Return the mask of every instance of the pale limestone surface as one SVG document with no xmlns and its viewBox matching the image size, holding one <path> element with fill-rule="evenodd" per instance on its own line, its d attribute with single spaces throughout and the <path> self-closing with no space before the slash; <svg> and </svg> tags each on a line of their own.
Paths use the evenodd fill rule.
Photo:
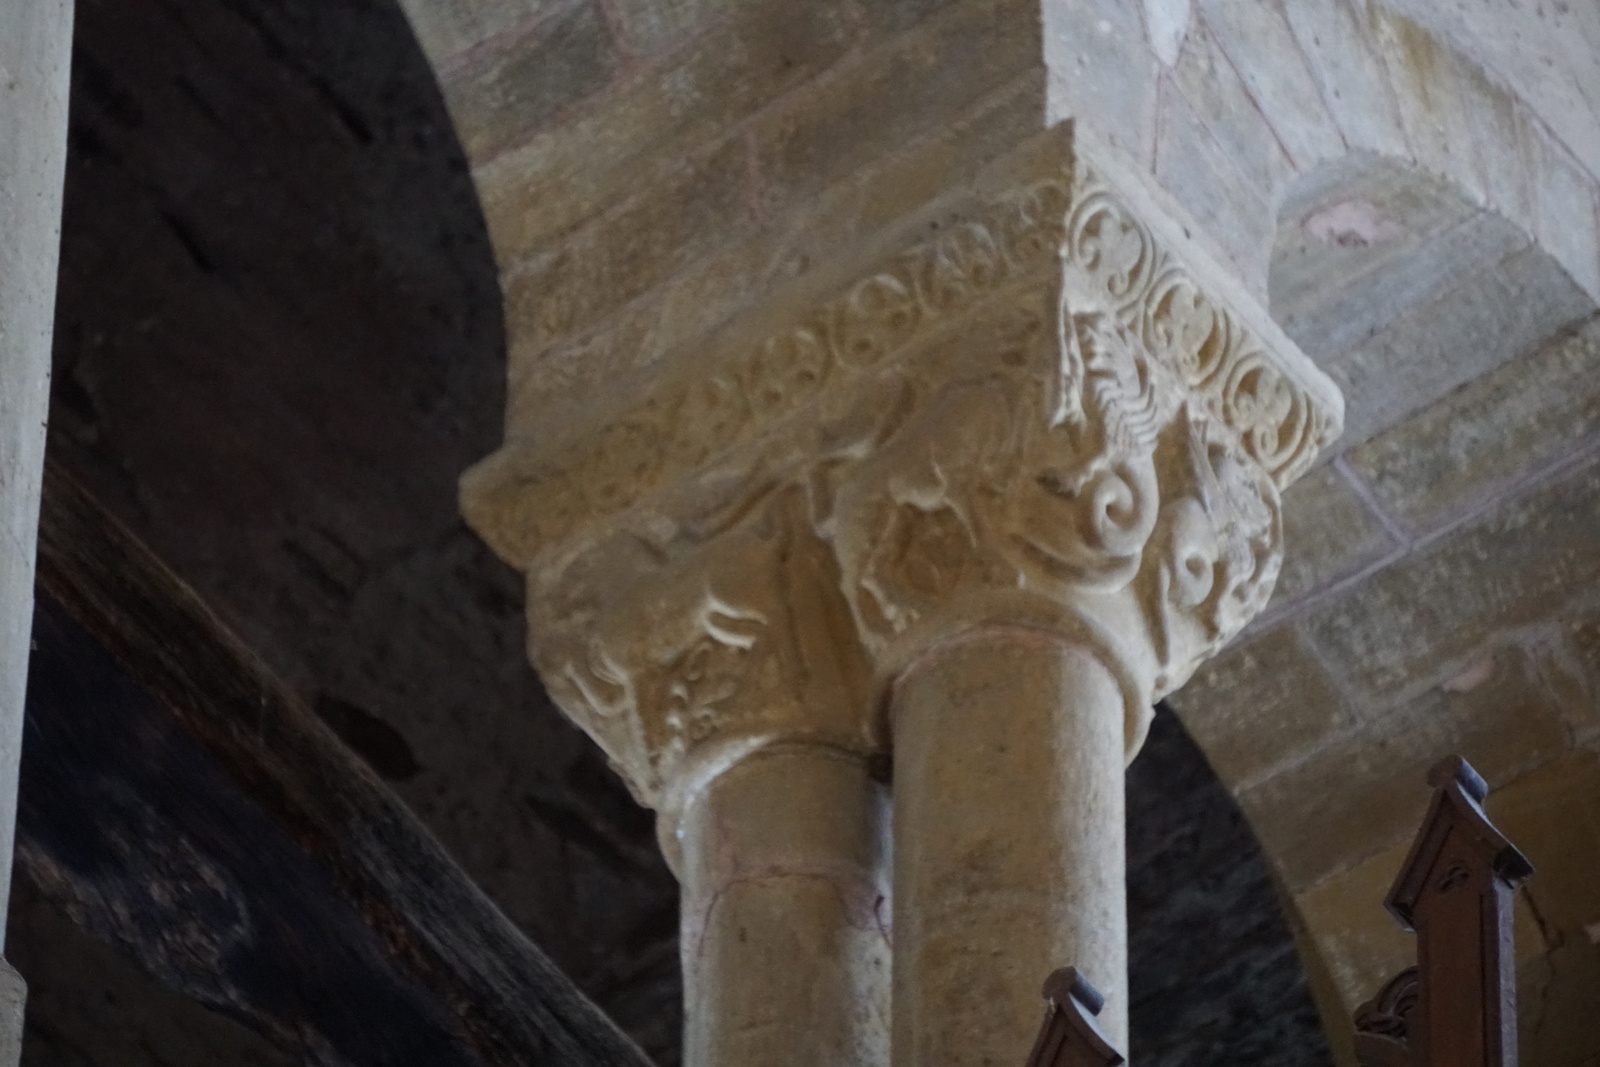
<svg viewBox="0 0 1600 1067">
<path fill-rule="evenodd" d="M 1384 942 L 1376 862 L 1405 832 L 1423 768 L 1445 749 L 1463 749 L 1509 791 L 1594 747 L 1596 674 L 1581 588 L 1593 577 L 1587 325 L 1600 284 L 1600 236 L 1586 87 L 1593 56 L 1568 54 L 1590 28 L 1588 14 L 1485 2 L 1458 11 L 1402 0 L 1143 0 L 885 0 L 877 3 L 608 5 L 611 32 L 574 6 L 539 30 L 507 32 L 440 65 L 502 259 L 512 348 L 507 450 L 468 480 L 469 510 L 506 556 L 534 570 L 534 658 L 652 803 L 671 781 L 708 782 L 746 751 L 714 739 L 803 729 L 803 740 L 870 753 L 888 740 L 870 693 L 937 638 L 940 597 L 992 621 L 993 559 L 951 572 L 965 545 L 988 544 L 990 505 L 965 481 L 987 447 L 984 388 L 953 389 L 962 375 L 895 378 L 833 354 L 828 329 L 790 329 L 809 314 L 875 318 L 861 351 L 919 352 L 979 347 L 1025 366 L 1053 309 L 1024 285 L 924 330 L 927 303 L 914 271 L 858 288 L 863 262 L 926 254 L 1013 269 L 960 239 L 1038 171 L 1034 131 L 1070 119 L 1116 177 L 1175 223 L 1171 244 L 1228 267 L 1204 273 L 1238 306 L 1253 294 L 1350 395 L 1350 434 L 1282 502 L 1291 561 L 1262 620 L 1176 700 L 1185 720 L 1252 815 L 1307 928 L 1306 950 L 1336 1037 L 1378 963 Z M 1588 959 L 1577 927 L 1549 928 L 1526 976 L 1541 992 L 1530 1032 L 1558 1065 L 1595 1054 L 1574 1031 Z M 622 566 L 564 560 L 573 587 L 632 586 L 631 596 L 551 600 L 549 551 L 593 514 L 650 516 L 594 528 Z M 823 432 L 750 433 L 791 400 L 838 388 L 878 419 L 824 406 Z M 1585 911 L 1588 888 L 1558 873 L 1530 888 Z M 726 689 L 729 675 L 760 678 L 765 699 L 739 704 Z M 654 450 L 661 418 L 697 429 Z M 797 489 L 795 454 L 830 457 Z M 640 705 L 672 709 L 647 729 L 625 712 Z M 681 565 L 710 578 L 638 581 Z M 740 488 L 762 480 L 785 489 L 757 499 Z M 636 485 L 684 485 L 648 500 Z M 1110 632 L 1137 631 L 1126 611 Z M 693 497 L 722 503 L 695 516 Z"/>
<path fill-rule="evenodd" d="M 1121 767 L 1140 746 L 1152 701 L 1175 687 L 1265 605 L 1281 563 L 1279 494 L 1337 434 L 1342 405 L 1329 384 L 1167 213 L 1159 190 L 1097 158 L 1065 129 L 1033 139 L 956 192 L 894 224 L 888 238 L 830 263 L 715 335 L 690 374 L 658 373 L 649 394 L 552 456 L 514 429 L 505 448 L 463 479 L 463 504 L 476 529 L 529 576 L 531 652 L 553 696 L 605 749 L 658 821 L 665 850 L 683 878 L 691 1063 L 797 1062 L 780 1018 L 812 1017 L 819 1062 L 882 1062 L 881 1014 L 827 999 L 859 988 L 870 1004 L 889 970 L 857 943 L 868 878 L 862 765 L 895 753 L 895 888 L 903 934 L 894 943 L 895 1064 L 976 1063 L 1026 1049 L 1041 974 L 1074 959 L 1116 998 L 1104 1017 L 1109 1032 L 1127 1038 Z M 805 795 L 774 811 L 728 799 L 780 768 Z M 828 822 L 802 783 L 854 766 Z M 806 915 L 811 939 L 849 951 L 775 954 L 795 936 L 782 915 Z M 983 728 L 935 693 L 1005 709 Z M 997 674 L 982 669 L 995 639 L 1018 663 Z M 1042 804 L 1019 814 L 1014 799 L 1036 781 Z M 952 834 L 952 803 L 967 812 L 971 835 Z M 1016 842 L 1000 864 L 988 855 L 1000 840 Z M 974 982 L 992 985 L 992 999 L 972 999 Z"/>
<path fill-rule="evenodd" d="M 1108 999 L 1099 1024 L 1116 1047 L 1127 1048 L 1127 941 L 1121 684 L 1094 656 L 1042 634 L 991 630 L 932 651 L 898 680 L 891 709 L 895 739 L 895 880 L 894 1063 L 919 1065 L 1024 1063 L 1037 1029 L 1039 975 L 1071 960 Z"/>
<path fill-rule="evenodd" d="M 683 934 L 686 1004 L 685 1062 L 775 1067 L 796 1063 L 867 1067 L 889 1062 L 891 907 L 888 872 L 887 795 L 859 755 L 826 746 L 798 745 L 765 748 L 714 779 L 685 809 L 682 834 Z"/>
<path fill-rule="evenodd" d="M 66 0 L 43 0 L 0 9 L 0 488 L 0 525 L 5 530 L 0 556 L 0 772 L 0 915 L 4 914 L 10 888 L 24 700 L 32 616 L 35 549 L 44 445 L 66 141 L 66 120 L 72 7 Z M 20 1056 L 24 987 L 17 973 L 0 959 L 0 1064 L 15 1064 Z"/>
<path fill-rule="evenodd" d="M 1407 959 L 1409 941 L 1376 905 L 1399 866 L 1428 792 L 1420 784 L 1427 764 L 1446 752 L 1462 752 L 1494 783 L 1489 812 L 1513 811 L 1539 875 L 1519 892 L 1518 928 L 1524 1043 L 1547 1063 L 1579 1065 L 1599 1051 L 1593 1034 L 1595 946 L 1583 933 L 1600 912 L 1600 893 L 1566 859 L 1592 850 L 1592 829 L 1562 808 L 1596 785 L 1583 769 L 1596 732 L 1596 665 L 1590 658 L 1591 585 L 1597 564 L 1593 365 L 1600 322 L 1591 304 L 1537 243 L 1431 177 L 1353 158 L 1306 183 L 1280 222 L 1272 284 L 1274 311 L 1317 361 L 1349 385 L 1350 423 L 1343 454 L 1286 493 L 1288 553 L 1300 563 L 1254 631 L 1207 668 L 1173 702 L 1247 811 L 1304 923 L 1308 963 L 1336 1040 L 1349 1013 Z M 1348 372 L 1354 358 L 1374 367 L 1370 391 Z"/>
<path fill-rule="evenodd" d="M 1594 18 L 1571 5 L 1472 4 L 1444 6 L 1412 0 L 1363 4 L 1347 0 L 1299 0 L 1264 4 L 1248 0 L 1202 0 L 1155 18 L 1117 0 L 1047 0 L 1043 5 L 1051 122 L 1078 117 L 1140 166 L 1147 167 L 1200 222 L 1244 280 L 1259 292 L 1265 291 L 1276 212 L 1295 179 L 1353 150 L 1405 161 L 1450 180 L 1536 238 L 1590 297 L 1600 297 L 1600 247 L 1594 124 L 1594 57 L 1580 45 Z M 1172 35 L 1176 26 L 1184 27 L 1175 52 Z"/>
</svg>

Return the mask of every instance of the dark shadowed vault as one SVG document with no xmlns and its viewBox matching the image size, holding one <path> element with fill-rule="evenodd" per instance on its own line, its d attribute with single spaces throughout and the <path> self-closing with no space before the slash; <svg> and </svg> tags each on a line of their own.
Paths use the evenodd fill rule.
<svg viewBox="0 0 1600 1067">
<path fill-rule="evenodd" d="M 662 1065 L 678 1062 L 677 890 L 653 843 L 652 826 L 594 748 L 556 713 L 525 660 L 520 583 L 463 527 L 455 508 L 455 476 L 498 443 L 505 367 L 495 266 L 464 161 L 428 66 L 392 0 L 79 0 L 50 439 L 51 459 L 76 476 L 187 582 L 399 793 L 495 902 Z M 1163 712 L 1129 778 L 1133 1059 L 1143 1065 L 1324 1064 L 1329 1059 L 1269 874 L 1242 818 L 1174 717 Z M 299 1055 L 149 978 L 132 960 L 73 925 L 37 871 L 21 863 L 9 954 L 32 986 L 25 1063 L 32 1067 L 293 1063 Z M 68 769 L 40 758 L 24 764 L 24 816 L 45 820 Z"/>
</svg>

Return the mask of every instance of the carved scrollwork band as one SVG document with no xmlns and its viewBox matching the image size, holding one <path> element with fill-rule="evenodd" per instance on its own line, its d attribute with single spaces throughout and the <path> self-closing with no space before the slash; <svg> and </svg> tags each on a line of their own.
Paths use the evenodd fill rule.
<svg viewBox="0 0 1600 1067">
<path fill-rule="evenodd" d="M 1340 413 L 1294 377 L 1234 311 L 1220 305 L 1093 172 L 1079 161 L 1068 175 L 1029 184 L 971 212 L 965 220 L 899 252 L 789 327 L 729 352 L 709 374 L 702 365 L 693 379 L 668 386 L 553 458 L 534 457 L 512 443 L 470 472 L 462 485 L 468 517 L 503 556 L 522 565 L 737 450 L 778 432 L 825 393 L 850 393 L 980 301 L 1003 289 L 1064 272 L 1068 283 L 1111 316 L 1224 425 L 1281 488 L 1291 482 L 1339 432 Z"/>
</svg>

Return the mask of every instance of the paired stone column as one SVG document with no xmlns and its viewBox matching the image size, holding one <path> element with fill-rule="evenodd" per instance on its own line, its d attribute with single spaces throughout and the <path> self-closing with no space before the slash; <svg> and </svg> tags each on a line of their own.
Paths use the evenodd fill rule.
<svg viewBox="0 0 1600 1067">
<path fill-rule="evenodd" d="M 1266 604 L 1281 558 L 1280 492 L 1339 430 L 1338 393 L 1186 238 L 1140 181 L 1090 161 L 1058 130 L 900 229 L 908 238 L 853 270 L 819 270 L 710 344 L 692 367 L 644 384 L 633 405 L 596 416 L 594 432 L 545 450 L 521 433 L 463 480 L 465 512 L 503 556 L 528 570 L 532 657 L 558 703 L 606 749 L 641 801 L 658 810 L 663 846 L 683 881 L 688 1060 L 695 1067 L 957 1067 L 1024 1062 L 1037 1027 L 1039 982 L 1056 967 L 1073 964 L 1109 996 L 1104 1029 L 1127 1044 L 1123 769 L 1142 741 L 1152 703 L 1179 684 Z"/>
<path fill-rule="evenodd" d="M 45 433 L 65 157 L 72 5 L 69 0 L 25 0 L 0 5 L 0 524 L 5 534 L 0 540 L 0 948 L 11 877 L 20 751 L 32 615 L 35 551 Z M 13 969 L 0 960 L 0 1066 L 15 1064 L 20 1056 L 24 985 Z"/>
</svg>

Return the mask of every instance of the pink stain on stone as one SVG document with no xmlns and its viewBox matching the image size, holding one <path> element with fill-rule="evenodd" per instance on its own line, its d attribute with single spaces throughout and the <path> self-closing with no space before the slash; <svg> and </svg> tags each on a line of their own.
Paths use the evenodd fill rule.
<svg viewBox="0 0 1600 1067">
<path fill-rule="evenodd" d="M 1302 226 L 1307 235 L 1326 244 L 1336 244 L 1342 247 L 1362 248 L 1386 242 L 1402 235 L 1406 230 L 1402 224 L 1386 216 L 1377 206 L 1364 199 L 1348 199 L 1318 210 L 1304 219 Z"/>
</svg>

